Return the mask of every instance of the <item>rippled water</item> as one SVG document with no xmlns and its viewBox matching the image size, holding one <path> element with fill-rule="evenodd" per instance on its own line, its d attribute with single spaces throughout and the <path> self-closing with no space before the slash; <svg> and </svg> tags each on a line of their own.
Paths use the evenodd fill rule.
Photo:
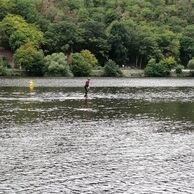
<svg viewBox="0 0 194 194">
<path fill-rule="evenodd" d="M 27 86 L 30 79 L 0 79 L 0 194 L 9 193 L 19 193 L 23 194 L 30 193 L 85 193 L 90 194 L 97 193 L 101 194 L 106 193 L 131 193 L 135 194 L 144 193 L 148 194 L 167 193 L 194 193 L 194 79 L 92 79 L 92 86 L 90 90 L 88 100 L 83 97 L 83 87 L 84 79 L 34 79 L 35 89 L 33 93 L 29 93 Z"/>
</svg>

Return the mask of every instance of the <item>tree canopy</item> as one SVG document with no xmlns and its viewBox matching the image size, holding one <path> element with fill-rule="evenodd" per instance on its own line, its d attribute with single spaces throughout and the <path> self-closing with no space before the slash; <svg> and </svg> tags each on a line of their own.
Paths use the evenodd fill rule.
<svg viewBox="0 0 194 194">
<path fill-rule="evenodd" d="M 145 67 L 150 59 L 155 59 L 157 63 L 165 58 L 172 57 L 179 63 L 185 66 L 194 56 L 194 0 L 99 0 L 26 0 L 0 0 L 0 47 L 7 49 L 11 49 L 14 53 L 22 46 L 28 43 L 32 44 L 35 48 L 43 50 L 45 55 L 62 52 L 67 55 L 68 61 L 73 53 L 79 53 L 83 50 L 87 50 L 93 54 L 101 66 L 105 65 L 107 61 L 112 60 L 118 65 L 134 66 L 140 68 Z"/>
<path fill-rule="evenodd" d="M 37 29 L 34 25 L 27 23 L 21 16 L 9 14 L 4 17 L 4 18 L 0 23 L 0 45 L 6 48 L 10 48 L 15 51 L 17 49 L 24 44 L 28 43 L 26 42 L 31 42 L 33 45 L 38 47 L 43 39 L 43 33 Z"/>
</svg>

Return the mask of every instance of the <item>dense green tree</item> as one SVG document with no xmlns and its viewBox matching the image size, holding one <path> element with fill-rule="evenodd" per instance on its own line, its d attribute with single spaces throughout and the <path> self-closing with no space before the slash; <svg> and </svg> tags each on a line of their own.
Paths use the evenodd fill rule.
<svg viewBox="0 0 194 194">
<path fill-rule="evenodd" d="M 92 68 L 92 65 L 87 62 L 83 56 L 79 53 L 74 53 L 72 58 L 71 71 L 73 72 L 74 76 L 89 76 L 91 72 Z"/>
<path fill-rule="evenodd" d="M 12 12 L 14 7 L 14 2 L 11 0 L 0 0 L 0 20 L 2 20 L 7 14 Z"/>
<path fill-rule="evenodd" d="M 68 9 L 71 11 L 75 10 L 79 10 L 81 7 L 81 1 L 79 0 L 67 0 L 65 5 L 70 8 Z"/>
<path fill-rule="evenodd" d="M 161 61 L 158 63 L 157 64 L 156 60 L 152 58 L 152 59 L 149 60 L 148 64 L 145 69 L 145 75 L 151 77 L 162 77 L 169 76 L 170 72 L 170 70 L 167 64 L 166 64 L 162 61 Z"/>
<path fill-rule="evenodd" d="M 166 29 L 160 28 L 158 28 L 157 31 L 157 39 L 158 45 L 164 57 L 172 56 L 176 58 L 177 59 L 179 58 L 180 46 L 180 42 L 177 35 L 171 31 Z"/>
<path fill-rule="evenodd" d="M 63 21 L 61 22 L 49 24 L 48 31 L 45 32 L 43 49 L 44 48 L 46 53 L 61 52 L 65 52 L 68 54 L 72 53 L 73 51 L 77 51 L 79 46 L 78 45 L 83 41 L 82 38 L 81 33 L 82 35 L 82 30 L 76 25 L 75 24 Z"/>
<path fill-rule="evenodd" d="M 31 0 L 12 0 L 14 4 L 14 8 L 13 12 L 14 14 L 22 16 L 27 22 L 34 23 L 38 21 L 39 17 L 39 15 L 34 2 Z"/>
<path fill-rule="evenodd" d="M 174 58 L 177 62 L 186 66 L 190 59 L 194 57 L 194 0 L 96 0 L 4 0 L 0 0 L 0 47 L 7 49 L 12 49 L 14 52 L 29 42 L 36 48 L 41 48 L 45 54 L 49 54 L 61 52 L 65 53 L 67 57 L 67 63 L 71 64 L 73 60 L 71 55 L 75 52 L 78 52 L 81 61 L 88 61 L 79 53 L 83 50 L 88 50 L 95 56 L 99 64 L 103 66 L 110 59 L 114 61 L 119 65 L 134 66 L 138 68 L 144 68 L 152 57 L 156 59 L 157 69 L 163 69 L 162 63 L 168 63 L 169 57 Z M 85 57 L 90 55 L 85 52 Z M 74 62 L 76 57 L 74 55 Z"/>
<path fill-rule="evenodd" d="M 194 25 L 191 25 L 187 26 L 184 30 L 180 39 L 180 43 L 181 47 L 180 52 L 181 50 L 180 56 L 182 64 L 184 64 L 186 66 L 189 60 L 193 57 L 194 57 Z"/>
<path fill-rule="evenodd" d="M 14 15 L 8 14 L 0 23 L 0 45 L 4 47 L 5 48 L 10 48 L 13 50 L 15 50 L 25 43 L 30 42 L 35 46 L 39 46 L 43 39 L 43 35 L 41 31 L 40 31 L 34 26 L 30 24 L 26 23 L 26 22 L 22 17 Z"/>
<path fill-rule="evenodd" d="M 44 59 L 45 66 L 44 69 L 44 73 L 45 75 L 56 76 L 71 76 L 70 68 L 68 64 L 67 63 L 67 57 L 62 53 L 54 53 L 50 55 L 47 55 Z"/>
<path fill-rule="evenodd" d="M 97 66 L 98 61 L 94 55 L 88 50 L 82 50 L 80 53 L 83 57 L 85 61 L 91 65 L 93 68 L 96 64 Z"/>
<path fill-rule="evenodd" d="M 177 62 L 174 57 L 170 56 L 171 57 L 167 57 L 160 60 L 160 63 L 164 65 L 170 70 L 176 67 L 177 66 Z"/>
<path fill-rule="evenodd" d="M 135 29 L 135 33 L 134 31 L 133 34 L 132 48 L 130 52 L 131 54 L 131 56 L 132 60 L 134 55 L 135 57 L 135 65 L 140 68 L 144 66 L 143 64 L 146 64 L 151 58 L 155 58 L 158 60 L 160 60 L 163 56 L 162 51 L 161 51 L 157 41 L 157 35 L 153 32 L 154 30 L 152 27 L 142 26 Z"/>
<path fill-rule="evenodd" d="M 194 70 L 194 58 L 190 59 L 192 60 L 189 60 L 187 67 L 192 70 Z"/>
<path fill-rule="evenodd" d="M 108 25 L 115 21 L 116 20 L 118 20 L 122 17 L 116 12 L 114 12 L 116 11 L 112 9 L 108 9 L 105 13 L 105 18 L 104 19 L 106 24 Z"/>
<path fill-rule="evenodd" d="M 33 76 L 41 76 L 43 75 L 44 61 L 44 55 L 42 51 L 41 50 L 37 50 L 31 43 L 26 43 L 28 44 L 23 45 L 18 49 L 16 51 L 14 55 L 14 59 L 16 64 L 22 69 L 25 70 L 26 74 L 26 75 Z"/>
<path fill-rule="evenodd" d="M 105 65 L 104 68 L 104 76 L 111 77 L 117 77 L 122 76 L 122 73 L 119 67 L 114 61 L 110 60 L 108 60 Z"/>
<path fill-rule="evenodd" d="M 144 62 L 144 64 L 152 57 L 160 58 L 160 52 L 157 47 L 157 45 L 153 37 L 145 37 L 143 33 L 142 36 L 139 36 L 143 38 L 141 39 L 139 39 L 138 52 L 136 54 L 136 62 L 135 60 L 136 67 L 137 67 L 141 68 L 143 64 Z"/>
<path fill-rule="evenodd" d="M 130 39 L 130 37 L 128 31 L 124 25 L 124 24 L 119 22 L 115 22 L 112 26 L 112 27 L 109 34 L 109 42 L 111 46 L 110 55 L 110 56 L 116 63 L 120 65 L 127 64 L 128 60 L 128 47 Z"/>
<path fill-rule="evenodd" d="M 89 50 L 95 55 L 101 65 L 102 64 L 107 60 L 110 46 L 105 32 L 105 26 L 103 23 L 95 21 L 88 21 L 83 23 L 82 22 L 81 26 L 84 30 L 83 36 L 82 36 L 84 40 L 82 44 L 82 48 L 85 49 Z"/>
</svg>

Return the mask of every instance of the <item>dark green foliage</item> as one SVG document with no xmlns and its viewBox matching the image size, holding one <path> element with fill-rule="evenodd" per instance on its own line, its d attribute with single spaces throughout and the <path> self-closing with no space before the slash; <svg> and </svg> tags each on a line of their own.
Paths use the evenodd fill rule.
<svg viewBox="0 0 194 194">
<path fill-rule="evenodd" d="M 11 76 L 12 74 L 12 70 L 10 64 L 9 65 L 7 61 L 0 58 L 0 76 Z"/>
<path fill-rule="evenodd" d="M 186 66 L 189 61 L 193 56 L 194 58 L 194 25 L 191 25 L 184 28 L 183 34 L 182 32 L 182 36 L 180 40 L 181 50 L 181 54 L 180 56 L 182 64 Z"/>
<path fill-rule="evenodd" d="M 109 40 L 109 42 L 111 46 L 110 54 L 112 59 L 118 64 L 120 65 L 125 64 L 128 62 L 128 55 L 129 49 L 128 44 L 129 46 L 130 37 L 128 31 L 123 23 L 116 22 L 112 27 L 110 31 Z"/>
<path fill-rule="evenodd" d="M 75 10 L 79 10 L 81 5 L 80 4 L 80 0 L 68 0 L 67 3 L 67 5 L 71 11 Z"/>
<path fill-rule="evenodd" d="M 13 14 L 14 12 L 14 14 L 22 16 L 26 21 L 30 23 L 34 23 L 38 21 L 39 17 L 39 14 L 36 8 L 35 3 L 31 0 L 12 0 L 14 4 Z"/>
<path fill-rule="evenodd" d="M 0 0 L 0 21 L 9 13 L 13 11 L 14 5 L 13 0 Z"/>
<path fill-rule="evenodd" d="M 178 65 L 177 64 L 177 63 L 174 57 L 165 57 L 167 58 L 163 58 L 160 62 L 161 64 L 165 66 L 170 70 Z"/>
<path fill-rule="evenodd" d="M 43 76 L 43 65 L 44 67 L 43 54 L 40 52 L 38 52 L 36 53 L 29 58 L 27 62 L 24 63 L 26 64 L 22 64 L 22 67 L 26 70 L 26 74 L 30 76 Z"/>
<path fill-rule="evenodd" d="M 171 57 L 186 67 L 190 59 L 194 58 L 194 1 L 188 0 L 92 0 L 0 0 L 0 47 L 14 51 L 14 52 L 22 46 L 30 42 L 35 48 L 41 48 L 46 55 L 61 52 L 66 53 L 69 65 L 71 62 L 71 57 L 72 53 L 79 52 L 83 50 L 87 50 L 94 54 L 99 64 L 102 66 L 110 59 L 114 61 L 120 66 L 125 65 L 138 68 L 143 69 L 151 58 L 154 58 L 161 63 L 157 63 L 158 72 L 162 72 L 162 69 L 167 65 L 170 70 L 175 65 L 163 60 Z"/>
<path fill-rule="evenodd" d="M 188 63 L 187 67 L 192 70 L 194 70 L 194 58 L 192 58 Z"/>
<path fill-rule="evenodd" d="M 192 58 L 188 63 L 187 67 L 190 69 L 190 76 L 194 77 L 194 58 Z"/>
<path fill-rule="evenodd" d="M 91 21 L 90 20 L 88 21 L 83 23 L 81 26 L 84 31 L 83 36 L 82 35 L 84 42 L 83 40 L 82 46 L 83 48 L 88 50 L 92 52 L 98 60 L 100 64 L 103 64 L 106 60 L 108 57 L 108 53 L 110 48 L 107 37 L 105 31 L 106 26 L 101 22 Z"/>
<path fill-rule="evenodd" d="M 122 73 L 119 67 L 114 61 L 110 60 L 105 64 L 104 69 L 104 76 L 111 77 L 117 77 L 122 76 Z"/>
<path fill-rule="evenodd" d="M 24 44 L 31 42 L 34 46 L 38 47 L 42 41 L 43 37 L 43 33 L 36 28 L 36 27 L 32 25 L 27 23 L 22 17 L 15 15 L 8 14 L 0 23 L 0 45 L 8 49 L 10 48 L 15 51 L 18 48 Z"/>
<path fill-rule="evenodd" d="M 44 43 L 43 47 L 46 53 L 61 52 L 71 53 L 72 52 L 77 49 L 78 44 L 82 42 L 82 38 L 81 35 L 82 31 L 76 25 L 72 23 L 61 21 L 62 22 L 54 23 L 50 24 L 47 31 L 45 33 Z"/>
<path fill-rule="evenodd" d="M 184 66 L 180 65 L 178 65 L 175 70 L 176 74 L 178 75 L 182 75 L 183 71 L 182 71 L 184 68 Z"/>
<path fill-rule="evenodd" d="M 26 75 L 33 76 L 43 76 L 44 60 L 44 56 L 42 51 L 41 50 L 37 50 L 32 44 L 29 43 L 22 46 L 18 49 L 17 50 L 14 56 L 14 59 L 17 65 L 21 67 L 26 73 Z"/>
<path fill-rule="evenodd" d="M 77 77 L 84 76 L 89 76 L 91 72 L 92 68 L 92 65 L 88 63 L 80 53 L 74 53 L 73 55 L 71 67 L 71 71 L 73 72 L 74 76 L 79 76 Z"/>
<path fill-rule="evenodd" d="M 88 50 L 82 50 L 80 53 L 86 62 L 89 63 L 92 67 L 96 67 L 94 66 L 97 65 L 98 62 L 95 56 Z"/>
<path fill-rule="evenodd" d="M 111 9 L 107 10 L 108 11 L 104 14 L 106 14 L 105 17 L 105 23 L 107 24 L 111 24 L 113 21 L 121 19 L 120 18 L 120 17 L 118 13 Z"/>
<path fill-rule="evenodd" d="M 4 63 L 2 59 L 0 59 L 0 76 L 6 75 L 6 69 L 4 65 Z"/>
<path fill-rule="evenodd" d="M 149 77 L 164 77 L 169 76 L 170 72 L 170 70 L 168 66 L 169 65 L 167 65 L 162 61 L 158 63 L 157 64 L 155 59 L 151 59 L 148 63 L 145 69 L 145 75 Z"/>
</svg>

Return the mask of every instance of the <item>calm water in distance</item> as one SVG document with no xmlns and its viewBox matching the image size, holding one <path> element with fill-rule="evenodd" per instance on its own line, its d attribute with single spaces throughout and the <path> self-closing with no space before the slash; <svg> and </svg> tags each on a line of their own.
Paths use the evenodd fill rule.
<svg viewBox="0 0 194 194">
<path fill-rule="evenodd" d="M 132 79 L 122 78 L 117 79 L 107 78 L 92 78 L 88 99 L 84 99 L 84 78 L 77 79 L 33 78 L 35 89 L 31 94 L 28 88 L 30 78 L 10 79 L 0 78 L 0 194 L 9 193 L 19 193 L 23 194 L 34 193 L 60 193 L 75 194 L 84 193 L 88 194 L 119 193 L 135 194 L 188 193 L 194 194 L 194 79 L 162 79 L 136 78 Z"/>
</svg>

